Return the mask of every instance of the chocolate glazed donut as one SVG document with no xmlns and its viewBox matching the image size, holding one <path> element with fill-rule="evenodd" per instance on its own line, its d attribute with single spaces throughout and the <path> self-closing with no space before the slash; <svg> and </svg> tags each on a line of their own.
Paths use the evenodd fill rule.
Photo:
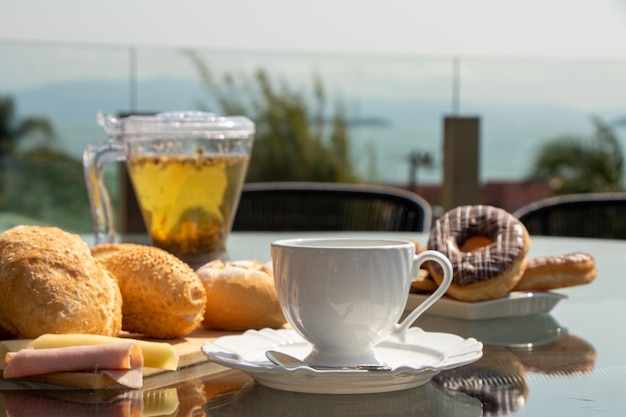
<svg viewBox="0 0 626 417">
<path fill-rule="evenodd" d="M 484 205 L 470 205 L 458 207 L 449 211 L 436 221 L 430 235 L 428 248 L 441 252 L 451 261 L 454 273 L 452 284 L 447 293 L 451 297 L 464 301 L 477 301 L 502 297 L 511 291 L 521 279 L 527 264 L 526 257 L 529 247 L 529 235 L 524 225 L 511 214 L 502 209 Z M 428 268 L 438 285 L 442 280 L 442 270 L 438 265 L 428 262 Z"/>
</svg>

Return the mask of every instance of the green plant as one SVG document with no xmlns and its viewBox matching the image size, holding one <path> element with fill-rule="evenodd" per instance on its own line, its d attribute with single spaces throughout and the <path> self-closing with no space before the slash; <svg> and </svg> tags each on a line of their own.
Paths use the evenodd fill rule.
<svg viewBox="0 0 626 417">
<path fill-rule="evenodd" d="M 588 138 L 570 135 L 558 137 L 545 143 L 539 150 L 527 177 L 526 181 L 543 180 L 553 185 L 555 194 L 623 191 L 624 159 L 623 152 L 617 137 L 611 128 L 599 118 L 595 117 L 592 119 L 595 129 L 593 135 Z"/>
<path fill-rule="evenodd" d="M 81 162 L 62 153 L 45 149 L 37 149 L 5 160 L 2 177 L 5 182 L 5 200 L 1 210 L 6 212 L 17 213 L 30 219 L 34 223 L 52 225 L 78 233 L 90 231 L 92 227 L 91 218 L 86 189 L 83 179 L 83 171 Z"/>
<path fill-rule="evenodd" d="M 28 117 L 17 120 L 15 100 L 11 97 L 0 97 L 0 210 L 9 219 L 0 226 L 8 227 L 15 223 L 21 224 L 26 223 L 57 226 L 69 231 L 84 232 L 91 229 L 91 218 L 81 162 L 65 153 L 54 149 L 55 131 L 51 122 L 42 117 Z"/>
<path fill-rule="evenodd" d="M 53 126 L 51 122 L 45 118 L 41 117 L 29 117 L 18 119 L 16 115 L 16 105 L 14 99 L 9 96 L 0 96 L 0 157 L 13 154 L 19 142 L 31 134 L 41 133 L 44 145 L 48 145 L 52 143 L 55 135 Z"/>
<path fill-rule="evenodd" d="M 323 84 L 319 78 L 314 78 L 311 94 L 295 89 L 285 81 L 279 82 L 273 81 L 265 70 L 259 69 L 251 76 L 227 74 L 218 80 L 208 66 L 198 55 L 191 51 L 185 51 L 197 71 L 210 101 L 219 108 L 219 113 L 226 115 L 245 115 L 256 123 L 256 135 L 246 182 L 280 181 L 359 182 L 350 158 L 350 143 L 347 123 L 343 105 L 339 101 L 331 114 L 328 110 L 327 98 Z M 199 107 L 206 110 L 208 106 L 200 102 Z"/>
</svg>

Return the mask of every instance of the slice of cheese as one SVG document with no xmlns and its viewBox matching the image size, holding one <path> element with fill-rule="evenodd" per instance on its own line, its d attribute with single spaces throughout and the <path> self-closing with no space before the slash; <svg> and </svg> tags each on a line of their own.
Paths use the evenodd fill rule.
<svg viewBox="0 0 626 417">
<path fill-rule="evenodd" d="M 128 338 L 121 338 L 98 335 L 78 334 L 45 334 L 35 339 L 9 340 L 0 342 L 0 354 L 4 357 L 5 352 L 15 352 L 22 349 L 37 349 L 56 348 L 74 346 L 82 346 L 102 344 L 108 344 L 124 342 L 131 342 L 135 343 L 140 347 L 144 360 L 144 366 L 154 368 L 169 370 L 177 370 L 179 358 L 171 345 L 167 343 L 146 341 Z"/>
</svg>

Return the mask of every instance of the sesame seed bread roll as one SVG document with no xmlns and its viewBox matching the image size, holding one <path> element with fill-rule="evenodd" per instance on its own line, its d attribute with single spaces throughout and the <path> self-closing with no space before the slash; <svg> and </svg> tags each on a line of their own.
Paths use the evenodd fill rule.
<svg viewBox="0 0 626 417">
<path fill-rule="evenodd" d="M 111 272 L 118 282 L 123 299 L 122 318 L 122 329 L 134 333 L 140 333 L 150 338 L 169 339 L 186 335 L 198 327 L 203 317 L 206 298 L 204 287 L 197 274 L 185 263 L 175 256 L 161 249 L 150 246 L 126 243 L 127 244 L 105 244 L 92 248 L 92 254 L 98 260 Z"/>
<path fill-rule="evenodd" d="M 0 329 L 20 338 L 34 338 L 47 333 L 61 334 L 70 333 L 98 334 L 117 337 L 121 329 L 122 307 L 121 293 L 115 280 L 91 255 L 88 245 L 78 236 L 54 227 L 26 226 L 17 226 L 0 233 Z"/>
<path fill-rule="evenodd" d="M 286 322 L 279 303 L 275 287 L 272 268 L 267 265 L 258 261 L 246 260 L 225 263 L 219 259 L 208 263 L 196 270 L 205 287 L 207 295 L 207 303 L 205 315 L 202 324 L 205 328 L 236 331 L 249 329 L 280 328 L 284 326 Z"/>
</svg>

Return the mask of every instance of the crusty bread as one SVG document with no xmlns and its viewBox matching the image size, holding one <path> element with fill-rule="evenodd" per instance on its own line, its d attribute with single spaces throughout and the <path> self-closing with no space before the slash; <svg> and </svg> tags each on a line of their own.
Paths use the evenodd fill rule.
<svg viewBox="0 0 626 417">
<path fill-rule="evenodd" d="M 587 284 L 593 281 L 597 275 L 597 271 L 594 258 L 589 254 L 581 252 L 577 252 L 554 256 L 545 256 L 528 259 L 528 264 L 520 281 L 513 290 L 516 291 L 546 291 L 554 289 Z"/>
<path fill-rule="evenodd" d="M 266 327 L 273 328 L 279 328 L 284 326 L 286 322 L 279 304 L 274 282 L 272 270 L 265 264 L 255 261 L 244 261 L 226 262 L 218 260 L 208 263 L 196 270 L 205 287 L 207 295 L 207 304 L 203 323 L 204 328 L 230 330 L 260 329 Z"/>
<path fill-rule="evenodd" d="M 53 227 L 27 226 L 17 226 L 0 233 L 0 327 L 14 335 L 23 338 L 35 338 L 45 333 L 81 333 L 117 336 L 121 328 L 121 295 L 115 280 L 91 255 L 88 245 L 78 236 Z"/>
<path fill-rule="evenodd" d="M 123 301 L 122 329 L 130 332 L 139 333 L 151 338 L 168 339 L 185 335 L 196 329 L 202 320 L 206 301 L 205 290 L 197 274 L 184 262 L 170 253 L 156 247 L 127 243 L 100 245 L 92 248 L 92 254 L 98 260 L 111 272 L 118 282 Z"/>
</svg>

